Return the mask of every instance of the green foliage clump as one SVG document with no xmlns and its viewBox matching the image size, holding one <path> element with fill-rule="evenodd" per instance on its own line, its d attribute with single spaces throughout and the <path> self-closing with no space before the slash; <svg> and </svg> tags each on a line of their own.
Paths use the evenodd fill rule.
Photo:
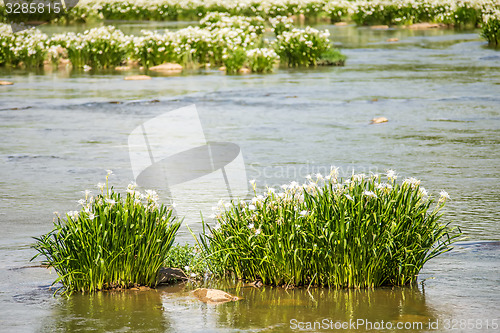
<svg viewBox="0 0 500 333">
<path fill-rule="evenodd" d="M 489 45 L 496 46 L 500 46 L 500 11 L 497 11 L 496 14 L 489 15 L 485 17 L 481 33 L 482 37 L 483 37 L 487 40 Z"/>
<path fill-rule="evenodd" d="M 447 224 L 439 223 L 440 213 L 449 195 L 443 191 L 436 205 L 416 178 L 407 179 L 401 184 L 397 183 L 395 174 L 391 171 L 386 182 L 382 181 L 380 176 L 354 175 L 344 182 L 338 179 L 335 170 L 326 177 L 318 175 L 306 184 L 300 185 L 295 182 L 282 186 L 283 191 L 279 193 L 270 188 L 264 195 L 257 195 L 250 201 L 234 201 L 228 206 L 220 204 L 218 213 L 215 217 L 217 224 L 199 237 L 213 270 L 221 275 L 228 274 L 251 281 L 261 279 L 264 284 L 292 286 L 318 285 L 339 288 L 368 288 L 389 285 L 405 285 L 416 281 L 419 272 L 427 261 L 450 250 L 449 246 L 459 235 Z"/>
<path fill-rule="evenodd" d="M 15 66 L 22 65 L 27 68 L 34 68 L 42 66 L 47 54 L 47 36 L 38 30 L 34 29 L 25 30 L 16 34 L 12 34 L 8 25 L 0 25 L 0 66 L 4 65 L 9 66 Z"/>
<path fill-rule="evenodd" d="M 131 39 L 118 29 L 112 26 L 105 26 L 107 27 L 94 28 L 78 34 L 70 33 L 55 35 L 50 41 L 50 45 L 59 45 L 63 47 L 67 50 L 67 55 L 74 67 L 79 67 L 89 66 L 93 68 L 108 68 L 118 66 L 127 59 L 129 46 Z"/>
<path fill-rule="evenodd" d="M 279 56 L 281 60 L 291 67 L 304 66 L 316 66 L 319 59 L 331 46 L 328 38 L 329 34 L 328 30 L 322 31 L 309 27 L 304 28 L 306 29 L 293 29 L 290 31 L 283 31 L 277 38 L 274 44 L 276 52 Z"/>
<path fill-rule="evenodd" d="M 223 59 L 223 63 L 226 68 L 226 73 L 236 73 L 243 67 L 247 60 L 247 51 L 242 48 L 237 48 L 226 51 L 222 58 Z"/>
<path fill-rule="evenodd" d="M 171 209 L 157 203 L 157 194 L 153 191 L 147 191 L 144 195 L 129 185 L 126 197 L 108 188 L 107 179 L 105 184 L 99 184 L 102 193 L 93 198 L 87 190 L 85 198 L 79 201 L 82 207 L 79 211 L 70 212 L 63 216 L 57 216 L 54 222 L 54 230 L 37 238 L 34 247 L 38 252 L 36 257 L 43 256 L 49 266 L 54 268 L 59 276 L 54 283 L 62 282 L 65 293 L 80 292 L 90 292 L 112 288 L 127 288 L 137 284 L 153 287 L 157 284 L 157 273 L 165 260 L 181 223 L 172 213 Z"/>
<path fill-rule="evenodd" d="M 200 277 L 204 276 L 205 273 L 208 273 L 209 269 L 207 264 L 202 254 L 202 252 L 198 247 L 187 244 L 182 245 L 176 244 L 169 251 L 164 263 L 165 267 L 177 268 L 181 269 L 188 275 L 193 278 Z"/>
<path fill-rule="evenodd" d="M 247 56 L 248 66 L 252 72 L 265 73 L 274 71 L 273 70 L 274 65 L 279 58 L 275 51 L 271 49 L 263 48 L 258 48 L 247 51 Z"/>
</svg>

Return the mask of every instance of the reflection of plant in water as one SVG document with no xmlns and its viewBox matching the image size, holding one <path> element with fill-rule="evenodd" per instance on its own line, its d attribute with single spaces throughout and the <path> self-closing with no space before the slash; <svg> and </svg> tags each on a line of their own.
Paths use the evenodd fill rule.
<svg viewBox="0 0 500 333">
<path fill-rule="evenodd" d="M 232 303 L 217 307 L 218 322 L 230 325 L 236 329 L 241 328 L 273 328 L 278 331 L 289 328 L 290 320 L 294 318 L 300 321 L 320 321 L 326 318 L 334 322 L 361 319 L 373 322 L 408 322 L 420 321 L 425 326 L 429 320 L 434 320 L 437 316 L 432 309 L 427 306 L 424 293 L 417 288 L 386 288 L 362 290 L 345 289 L 339 290 L 323 288 L 301 288 L 291 289 L 264 287 L 259 289 L 241 286 L 234 292 L 245 299 L 243 301 Z"/>
<path fill-rule="evenodd" d="M 53 311 L 41 324 L 40 332 L 76 332 L 92 330 L 98 332 L 120 332 L 124 331 L 139 332 L 167 332 L 169 325 L 168 321 L 165 317 L 162 306 L 161 294 L 155 290 L 137 291 L 100 292 L 85 295 L 75 294 L 68 298 L 59 298 L 58 303 L 54 306 Z"/>
</svg>

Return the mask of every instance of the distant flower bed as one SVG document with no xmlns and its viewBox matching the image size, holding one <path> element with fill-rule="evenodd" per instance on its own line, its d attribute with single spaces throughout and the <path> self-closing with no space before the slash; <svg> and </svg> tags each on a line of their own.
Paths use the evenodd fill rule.
<svg viewBox="0 0 500 333">
<path fill-rule="evenodd" d="M 261 1 L 245 0 L 241 1 L 221 0 L 155 0 L 151 1 L 143 0 L 138 1 L 116 0 L 91 0 L 81 2 L 67 13 L 54 20 L 64 22 L 85 22 L 105 19 L 110 20 L 153 20 L 157 21 L 168 20 L 196 20 L 211 12 L 223 12 L 235 16 L 247 16 L 269 18 L 280 16 L 304 15 L 306 19 L 313 19 L 320 18 L 329 19 L 333 22 L 344 21 L 352 21 L 360 25 L 406 25 L 424 22 L 441 23 L 462 27 L 467 26 L 479 26 L 483 28 L 482 35 L 493 45 L 498 44 L 499 36 L 498 22 L 500 21 L 500 2 L 493 0 L 400 0 L 396 1 L 384 0 L 356 0 L 352 1 L 340 0 L 273 0 Z M 0 21 L 7 22 L 8 18 L 4 7 L 0 4 Z"/>
<path fill-rule="evenodd" d="M 212 270 L 221 276 L 229 274 L 239 278 L 253 281 L 260 278 L 264 284 L 284 286 L 301 286 L 316 285 L 340 288 L 362 288 L 386 285 L 405 285 L 416 281 L 417 275 L 427 261 L 449 250 L 456 237 L 460 235 L 446 224 L 439 223 L 440 212 L 449 196 L 442 190 L 436 204 L 417 179 L 409 178 L 398 184 L 395 172 L 389 170 L 387 177 L 356 175 L 342 182 L 334 168 L 329 176 L 315 175 L 302 185 L 293 182 L 277 190 L 271 188 L 249 201 L 220 202 L 213 217 L 217 224 L 200 237 Z"/>
<path fill-rule="evenodd" d="M 400 0 L 396 1 L 384 0 L 357 0 L 353 1 L 339 0 L 272 0 L 262 1 L 244 0 L 240 1 L 222 0 L 210 0 L 206 1 L 194 0 L 155 0 L 151 1 L 143 0 L 136 1 L 118 0 L 92 0 L 82 1 L 68 13 L 59 20 L 82 21 L 94 18 L 98 19 L 119 20 L 164 20 L 197 19 L 204 16 L 210 12 L 224 12 L 234 15 L 270 17 L 296 15 L 302 14 L 309 18 L 322 17 L 329 18 L 334 22 L 349 18 L 360 24 L 408 24 L 422 22 L 431 22 L 461 25 L 475 25 L 482 22 L 482 13 L 488 13 L 495 9 L 499 9 L 500 4 L 494 0 Z M 0 15 L 5 20 L 5 10 L 0 7 Z"/>
<path fill-rule="evenodd" d="M 222 13 L 210 13 L 200 21 L 200 26 L 184 28 L 174 32 L 168 31 L 164 33 L 143 30 L 143 36 L 129 36 L 111 26 L 92 29 L 79 34 L 71 33 L 58 34 L 49 38 L 37 30 L 25 31 L 19 34 L 11 34 L 7 25 L 0 26 L 0 65 L 33 67 L 37 67 L 47 63 L 57 64 L 63 59 L 69 59 L 74 67 L 106 68 L 120 66 L 128 61 L 137 62 L 141 66 L 148 68 L 168 62 L 173 62 L 189 67 L 213 65 L 218 66 L 225 65 L 227 72 L 236 72 L 245 66 L 255 72 L 270 72 L 282 56 L 281 63 L 290 66 L 302 65 L 307 66 L 316 65 L 324 56 L 331 55 L 331 45 L 327 31 L 322 32 L 309 27 L 303 30 L 290 27 L 290 31 L 281 29 L 276 31 L 277 39 L 272 41 L 264 38 L 265 21 L 259 17 L 232 16 Z M 342 65 L 346 58 L 336 50 L 337 61 L 331 64 Z"/>
<path fill-rule="evenodd" d="M 85 194 L 85 198 L 79 201 L 82 207 L 79 211 L 72 211 L 63 216 L 58 215 L 54 222 L 54 229 L 46 235 L 36 238 L 35 248 L 40 256 L 44 257 L 48 265 L 54 268 L 59 276 L 55 283 L 61 282 L 66 293 L 85 292 L 114 288 L 127 288 L 135 285 L 156 286 L 158 269 L 163 266 L 180 224 L 171 209 L 157 203 L 158 197 L 152 190 L 141 193 L 130 185 L 125 198 L 108 186 L 107 177 L 105 184 L 98 184 L 101 193 L 94 197 L 88 190 Z"/>
</svg>

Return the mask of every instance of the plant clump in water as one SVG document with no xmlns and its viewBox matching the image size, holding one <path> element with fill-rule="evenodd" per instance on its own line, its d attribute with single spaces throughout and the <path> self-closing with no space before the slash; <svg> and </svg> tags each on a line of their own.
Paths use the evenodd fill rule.
<svg viewBox="0 0 500 333">
<path fill-rule="evenodd" d="M 303 186 L 295 182 L 283 186 L 281 191 L 270 188 L 263 194 L 257 194 L 249 201 L 220 202 L 213 217 L 217 224 L 199 237 L 213 272 L 220 276 L 229 275 L 249 281 L 262 280 L 264 284 L 284 286 L 303 286 L 314 285 L 341 288 L 363 288 L 390 285 L 406 285 L 416 281 L 419 272 L 427 261 L 450 250 L 450 246 L 460 234 L 447 224 L 440 223 L 441 211 L 449 197 L 443 190 L 437 202 L 429 196 L 418 180 L 410 178 L 398 184 L 394 171 L 388 171 L 387 178 L 376 175 L 367 176 L 360 174 L 343 181 L 337 178 L 336 169 L 332 169 L 331 175 L 314 175 Z"/>
<path fill-rule="evenodd" d="M 105 184 L 98 184 L 101 193 L 93 197 L 89 191 L 85 191 L 85 198 L 79 201 L 82 207 L 79 211 L 68 212 L 65 216 L 58 215 L 54 221 L 54 230 L 37 238 L 34 247 L 38 252 L 37 256 L 43 256 L 49 266 L 54 268 L 59 276 L 54 283 L 61 282 L 65 293 L 94 291 L 113 288 L 128 288 L 139 285 L 153 287 L 157 284 L 157 272 L 163 264 L 172 245 L 181 223 L 173 214 L 172 209 L 157 202 L 158 196 L 154 191 L 138 192 L 133 184 L 129 186 L 125 197 L 108 187 L 109 172 Z"/>
</svg>

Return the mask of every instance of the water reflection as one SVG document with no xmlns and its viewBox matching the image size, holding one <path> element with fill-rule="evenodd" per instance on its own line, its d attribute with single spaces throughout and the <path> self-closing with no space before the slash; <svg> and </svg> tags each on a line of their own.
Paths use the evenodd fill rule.
<svg viewBox="0 0 500 333">
<path fill-rule="evenodd" d="M 384 321 L 395 325 L 399 322 L 421 322 L 423 330 L 429 322 L 435 321 L 438 316 L 431 307 L 426 304 L 425 293 L 417 287 L 395 288 L 384 288 L 373 290 L 336 290 L 323 288 L 299 289 L 288 289 L 267 287 L 257 288 L 240 284 L 227 284 L 213 284 L 209 287 L 218 288 L 242 297 L 244 300 L 217 305 L 208 305 L 200 302 L 191 295 L 189 291 L 196 287 L 191 285 L 159 288 L 164 310 L 173 331 L 182 331 L 186 329 L 186 321 L 189 321 L 190 331 L 195 332 L 230 329 L 246 331 L 289 331 L 297 322 L 319 322 L 333 325 L 337 322 L 361 321 L 374 323 Z M 348 332 L 357 332 L 364 331 L 364 326 L 357 329 L 342 330 Z"/>
<path fill-rule="evenodd" d="M 84 332 L 88 331 L 107 332 L 123 332 L 127 331 L 136 332 L 166 332 L 169 326 L 165 316 L 163 316 L 161 295 L 156 289 L 147 291 L 101 292 L 90 295 L 73 294 L 70 298 L 60 297 L 58 303 L 53 307 L 53 311 L 43 322 L 39 331 L 46 332 Z"/>
</svg>

